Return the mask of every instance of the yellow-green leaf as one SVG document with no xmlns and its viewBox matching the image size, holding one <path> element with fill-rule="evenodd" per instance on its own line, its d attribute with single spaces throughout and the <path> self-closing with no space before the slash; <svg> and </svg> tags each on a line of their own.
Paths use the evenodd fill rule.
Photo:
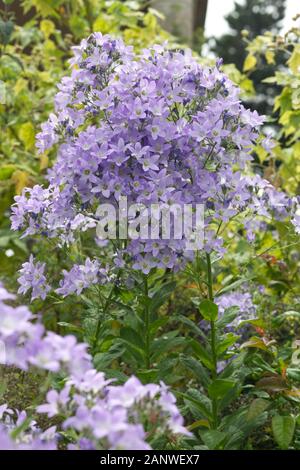
<svg viewBox="0 0 300 470">
<path fill-rule="evenodd" d="M 265 54 L 266 60 L 268 64 L 275 64 L 275 53 L 273 51 L 269 50 L 267 50 Z"/>
<path fill-rule="evenodd" d="M 296 45 L 292 54 L 289 60 L 288 59 L 288 64 L 292 72 L 296 74 L 297 73 L 299 73 L 300 69 L 300 45 Z"/>
<path fill-rule="evenodd" d="M 29 175 L 27 172 L 19 170 L 16 170 L 12 176 L 13 183 L 14 181 L 16 194 L 20 194 L 22 192 L 23 188 L 28 186 L 29 185 L 31 180 Z"/>
<path fill-rule="evenodd" d="M 33 124 L 29 122 L 22 124 L 19 130 L 19 137 L 24 144 L 26 150 L 30 150 L 34 147 L 35 139 L 35 130 Z"/>
<path fill-rule="evenodd" d="M 40 24 L 40 28 L 46 39 L 48 39 L 50 35 L 54 33 L 55 29 L 55 25 L 52 21 L 45 19 L 46 20 L 42 20 Z"/>
<path fill-rule="evenodd" d="M 250 71 L 251 70 L 256 66 L 257 62 L 257 61 L 256 57 L 252 54 L 248 54 L 244 62 L 243 71 L 246 72 Z"/>
</svg>

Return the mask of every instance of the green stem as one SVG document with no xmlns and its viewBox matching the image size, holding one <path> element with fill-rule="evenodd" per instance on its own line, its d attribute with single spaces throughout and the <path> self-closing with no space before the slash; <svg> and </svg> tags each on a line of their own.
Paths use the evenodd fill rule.
<svg viewBox="0 0 300 470">
<path fill-rule="evenodd" d="M 212 378 L 214 381 L 217 377 L 217 364 L 216 341 L 216 332 L 215 321 L 210 321 L 211 331 L 211 338 L 210 336 L 211 350 L 213 367 L 212 372 Z M 213 290 L 213 283 L 212 274 L 211 261 L 210 254 L 206 254 L 207 268 L 207 278 L 208 292 L 209 300 L 213 302 L 214 301 Z M 218 423 L 217 400 L 212 398 L 212 417 L 213 417 L 212 421 L 213 429 L 217 429 Z"/>
<path fill-rule="evenodd" d="M 150 321 L 149 302 L 148 304 L 149 297 L 148 278 L 146 274 L 144 277 L 144 286 L 145 304 L 145 308 L 144 312 L 145 318 L 144 317 L 145 325 L 145 349 L 146 357 L 145 361 L 146 369 L 150 369 Z"/>
<path fill-rule="evenodd" d="M 99 339 L 100 330 L 103 318 L 103 316 L 105 316 L 112 299 L 115 287 L 114 285 L 113 285 L 107 298 L 106 299 L 104 306 L 101 313 L 98 318 L 97 323 L 96 329 L 94 342 L 93 346 L 93 350 L 95 350 L 96 347 Z"/>
</svg>

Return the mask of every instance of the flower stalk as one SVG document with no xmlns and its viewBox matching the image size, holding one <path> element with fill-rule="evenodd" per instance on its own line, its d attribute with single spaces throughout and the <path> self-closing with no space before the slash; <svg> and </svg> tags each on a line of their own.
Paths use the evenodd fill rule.
<svg viewBox="0 0 300 470">
<path fill-rule="evenodd" d="M 212 361 L 212 372 L 211 370 L 212 380 L 215 380 L 217 377 L 217 362 L 216 339 L 216 329 L 215 320 L 211 320 L 210 323 L 211 330 L 210 335 L 210 341 Z M 213 288 L 213 279 L 212 274 L 211 259 L 210 254 L 206 253 L 207 275 L 208 298 L 212 302 L 214 301 Z M 218 410 L 217 401 L 214 397 L 212 400 L 212 423 L 213 429 L 216 429 L 218 424 Z"/>
</svg>

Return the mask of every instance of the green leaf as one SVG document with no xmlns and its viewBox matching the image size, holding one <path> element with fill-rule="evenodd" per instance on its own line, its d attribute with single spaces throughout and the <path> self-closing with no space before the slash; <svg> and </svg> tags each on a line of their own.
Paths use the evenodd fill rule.
<svg viewBox="0 0 300 470">
<path fill-rule="evenodd" d="M 123 327 L 120 332 L 120 336 L 121 338 L 126 340 L 127 342 L 132 344 L 143 350 L 144 348 L 145 350 L 145 344 L 142 337 L 139 334 L 139 333 L 132 328 L 128 327 Z"/>
<path fill-rule="evenodd" d="M 264 338 L 256 337 L 251 337 L 248 341 L 244 342 L 240 347 L 240 349 L 249 348 L 255 348 L 263 350 L 269 352 L 271 352 L 269 347 L 263 339 Z"/>
<path fill-rule="evenodd" d="M 6 102 L 6 85 L 1 79 L 0 81 L 0 104 L 5 104 Z"/>
<path fill-rule="evenodd" d="M 207 387 L 210 382 L 210 378 L 209 378 L 208 374 L 202 364 L 194 358 L 192 357 L 182 355 L 181 357 L 180 355 L 180 360 L 184 366 L 191 370 L 194 375 L 198 378 L 200 384 L 206 387 Z"/>
<path fill-rule="evenodd" d="M 0 17 L 0 43 L 6 45 L 9 43 L 11 35 L 14 29 L 14 24 L 11 20 L 5 21 L 3 21 Z"/>
<path fill-rule="evenodd" d="M 96 354 L 93 361 L 95 366 L 97 370 L 101 370 L 100 371 L 109 367 L 113 360 L 117 359 L 118 358 L 124 354 L 125 350 L 125 349 L 124 345 L 120 343 L 117 343 L 112 346 L 108 352 L 105 352 Z"/>
<path fill-rule="evenodd" d="M 192 339 L 190 343 L 194 351 L 196 356 L 205 366 L 211 370 L 213 369 L 213 365 L 210 354 L 208 352 L 199 342 Z"/>
<path fill-rule="evenodd" d="M 214 399 L 221 399 L 231 390 L 235 387 L 236 383 L 236 381 L 228 379 L 216 379 L 210 384 L 208 388 L 209 396 Z"/>
<path fill-rule="evenodd" d="M 288 319 L 296 321 L 300 319 L 300 312 L 292 310 L 285 312 L 277 316 L 276 317 L 274 320 L 276 322 L 281 323 L 286 319 Z"/>
<path fill-rule="evenodd" d="M 238 306 L 234 306 L 226 309 L 225 309 L 224 313 L 221 318 L 218 319 L 216 323 L 216 325 L 219 329 L 223 329 L 223 328 L 231 323 L 236 317 L 239 312 L 239 308 Z"/>
<path fill-rule="evenodd" d="M 215 321 L 218 317 L 218 306 L 213 302 L 207 299 L 203 300 L 202 300 L 199 306 L 199 310 L 204 319 L 208 321 Z"/>
<path fill-rule="evenodd" d="M 295 46 L 292 54 L 289 60 L 288 59 L 288 64 L 292 72 L 295 74 L 299 73 L 300 69 L 300 46 L 299 44 Z"/>
<path fill-rule="evenodd" d="M 243 69 L 244 72 L 247 72 L 255 68 L 257 61 L 256 57 L 252 54 L 248 54 L 244 62 Z"/>
<path fill-rule="evenodd" d="M 149 309 L 151 313 L 156 312 L 166 301 L 173 292 L 176 286 L 176 282 L 170 282 L 165 284 L 164 284 L 157 290 L 155 292 L 150 301 L 149 305 Z"/>
<path fill-rule="evenodd" d="M 40 22 L 40 28 L 46 39 L 48 39 L 50 35 L 54 33 L 55 31 L 55 24 L 50 20 L 45 19 Z"/>
<path fill-rule="evenodd" d="M 201 414 L 199 415 L 211 419 L 212 417 L 212 407 L 211 400 L 205 395 L 195 389 L 188 389 L 187 393 L 177 392 L 176 396 L 177 395 L 183 398 L 186 404 L 191 405 L 190 409 L 193 415 L 198 419 L 197 413 L 193 412 L 193 407 Z"/>
<path fill-rule="evenodd" d="M 184 337 L 172 337 L 172 333 L 168 333 L 156 339 L 152 342 L 150 350 L 152 361 L 156 360 L 157 359 L 163 354 L 178 347 L 186 344 L 186 338 Z"/>
<path fill-rule="evenodd" d="M 158 369 L 153 369 L 149 370 L 141 370 L 137 371 L 136 375 L 142 382 L 146 384 L 149 383 L 157 382 L 158 373 Z"/>
<path fill-rule="evenodd" d="M 5 165 L 1 167 L 0 168 L 0 181 L 6 180 L 10 179 L 12 175 L 16 169 L 16 168 L 14 165 L 10 164 L 6 165 Z"/>
<path fill-rule="evenodd" d="M 205 445 L 211 450 L 213 450 L 222 447 L 227 437 L 227 433 L 216 430 L 207 430 L 200 432 L 200 435 Z"/>
<path fill-rule="evenodd" d="M 275 440 L 281 449 L 287 449 L 292 441 L 294 435 L 295 427 L 295 418 L 292 416 L 283 416 L 277 415 L 272 418 L 272 429 Z"/>
<path fill-rule="evenodd" d="M 204 333 L 203 330 L 200 329 L 195 322 L 190 319 L 189 318 L 182 315 L 179 315 L 175 317 L 175 320 L 177 320 L 181 322 L 185 325 L 198 336 L 201 336 L 202 339 L 207 342 L 207 337 Z"/>
<path fill-rule="evenodd" d="M 240 336 L 234 334 L 230 332 L 225 335 L 218 341 L 217 346 L 217 353 L 218 357 L 222 355 L 225 352 L 232 346 L 235 344 L 240 337 Z"/>
<path fill-rule="evenodd" d="M 19 136 L 21 140 L 24 144 L 26 150 L 29 150 L 33 148 L 35 143 L 35 130 L 33 124 L 29 122 L 22 124 L 19 130 Z"/>
<path fill-rule="evenodd" d="M 249 422 L 255 419 L 263 413 L 269 405 L 270 403 L 269 401 L 262 398 L 258 398 L 254 400 L 253 401 L 250 406 L 247 413 L 246 418 Z"/>
<path fill-rule="evenodd" d="M 237 280 L 230 284 L 225 286 L 218 291 L 216 295 L 216 297 L 217 297 L 234 289 L 254 279 L 257 276 L 251 276 L 246 278 L 244 277 Z"/>
<path fill-rule="evenodd" d="M 300 369 L 298 368 L 287 368 L 286 372 L 289 379 L 296 380 L 294 381 L 300 382 Z"/>
<path fill-rule="evenodd" d="M 67 328 L 68 330 L 77 332 L 82 333 L 84 332 L 83 328 L 80 327 L 76 325 L 66 322 L 58 322 L 57 324 L 60 326 Z"/>
</svg>

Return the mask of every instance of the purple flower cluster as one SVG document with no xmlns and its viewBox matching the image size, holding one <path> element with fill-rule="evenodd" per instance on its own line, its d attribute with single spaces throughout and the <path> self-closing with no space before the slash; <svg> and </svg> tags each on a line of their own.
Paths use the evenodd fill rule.
<svg viewBox="0 0 300 470">
<path fill-rule="evenodd" d="M 63 337 L 52 332 L 46 332 L 42 325 L 33 322 L 34 318 L 26 306 L 13 308 L 2 301 L 13 298 L 0 284 L 0 341 L 5 347 L 5 363 L 26 370 L 31 367 L 65 375 L 65 386 L 61 391 L 50 390 L 47 395 L 47 403 L 39 405 L 35 411 L 46 414 L 50 417 L 62 415 L 64 419 L 62 428 L 66 433 L 71 427 L 74 444 L 69 448 L 90 449 L 151 449 L 147 439 L 149 434 L 160 434 L 169 436 L 188 434 L 183 425 L 183 419 L 176 405 L 176 400 L 163 383 L 159 385 L 151 384 L 144 385 L 135 377 L 129 378 L 125 384 L 118 386 L 112 385 L 111 380 L 106 380 L 104 374 L 93 369 L 91 356 L 87 352 L 87 345 L 77 342 L 75 337 L 70 335 Z M 43 432 L 32 421 L 18 436 L 18 441 L 14 443 L 10 436 L 10 432 L 18 428 L 26 418 L 25 412 L 17 413 L 17 419 L 14 419 L 14 412 L 4 404 L 0 408 L 0 449 L 55 449 L 59 430 L 51 428 Z"/>
<path fill-rule="evenodd" d="M 96 260 L 92 261 L 88 258 L 87 258 L 84 265 L 73 265 L 72 269 L 69 272 L 65 270 L 63 271 L 64 277 L 60 282 L 60 287 L 55 291 L 62 296 L 66 296 L 75 292 L 78 296 L 82 291 L 82 290 L 94 284 L 99 284 L 104 283 L 108 280 L 106 270 L 100 267 L 100 263 Z"/>
<path fill-rule="evenodd" d="M 0 406 L 0 450 L 56 450 L 56 427 L 52 426 L 45 431 L 42 431 L 34 420 L 30 420 L 25 411 L 13 410 L 9 408 L 5 403 L 4 405 Z M 16 440 L 14 440 L 10 437 L 10 433 L 17 430 L 19 429 Z"/>
<path fill-rule="evenodd" d="M 44 274 L 45 267 L 45 263 L 35 262 L 33 255 L 30 255 L 29 261 L 24 263 L 20 271 L 20 275 L 18 279 L 20 286 L 18 293 L 25 294 L 28 290 L 32 289 L 32 293 L 31 297 L 33 301 L 36 298 L 40 298 L 45 299 L 47 294 L 51 288 L 47 283 L 46 278 Z"/>
<path fill-rule="evenodd" d="M 163 435 L 167 433 L 171 435 L 178 434 L 188 434 L 183 425 L 183 420 L 176 406 L 174 397 L 163 384 L 159 385 L 150 384 L 144 385 L 135 377 L 131 377 L 124 385 L 118 386 L 110 385 L 111 380 L 106 380 L 103 373 L 99 373 L 94 370 L 90 370 L 79 379 L 70 378 L 65 387 L 60 393 L 54 390 L 49 391 L 47 395 L 47 403 L 38 406 L 37 411 L 46 414 L 51 417 L 61 414 L 67 417 L 63 424 L 63 430 L 71 428 L 80 434 L 77 444 L 70 448 L 82 448 L 99 449 L 150 449 L 149 443 L 145 442 L 147 436 L 145 428 L 156 429 L 156 433 Z M 144 427 L 140 423 L 141 418 L 144 423 Z"/>
<path fill-rule="evenodd" d="M 56 109 L 38 135 L 38 146 L 42 152 L 57 144 L 57 160 L 49 175 L 49 187 L 45 189 L 40 186 L 25 190 L 21 196 L 17 196 L 12 211 L 12 228 L 25 231 L 25 235 L 41 234 L 51 238 L 56 236 L 61 244 L 72 242 L 79 231 L 93 230 L 97 221 L 97 207 L 102 203 L 117 204 L 120 196 L 126 196 L 129 203 L 143 203 L 147 208 L 151 204 L 204 204 L 206 209 L 206 228 L 204 250 L 223 252 L 222 239 L 219 235 L 219 226 L 241 213 L 251 213 L 244 220 L 245 229 L 252 235 L 253 214 L 271 217 L 278 214 L 283 219 L 288 213 L 292 206 L 284 194 L 276 192 L 269 183 L 257 176 L 252 177 L 242 174 L 250 157 L 251 146 L 258 136 L 258 128 L 264 120 L 258 114 L 244 108 L 239 99 L 239 90 L 221 71 L 218 64 L 211 68 L 199 64 L 189 51 L 183 52 L 168 51 L 163 46 L 155 46 L 137 56 L 120 41 L 96 32 L 74 49 L 72 76 L 62 79 L 55 101 Z M 124 249 L 118 250 L 118 259 L 125 258 L 130 260 L 133 267 L 145 273 L 156 267 L 178 269 L 194 254 L 185 249 L 185 240 L 140 240 L 130 240 Z M 69 277 L 66 273 L 59 290 L 65 296 L 68 292 L 80 292 L 88 283 L 77 266 Z M 79 287 L 69 279 L 77 275 Z"/>
<path fill-rule="evenodd" d="M 252 297 L 250 292 L 233 292 L 225 293 L 219 297 L 217 297 L 215 301 L 219 308 L 219 313 L 221 317 L 229 308 L 236 307 L 238 311 L 237 315 L 234 320 L 231 324 L 231 326 L 238 326 L 241 321 L 245 320 L 249 320 L 255 318 L 256 311 L 256 307 L 253 303 Z"/>
</svg>

